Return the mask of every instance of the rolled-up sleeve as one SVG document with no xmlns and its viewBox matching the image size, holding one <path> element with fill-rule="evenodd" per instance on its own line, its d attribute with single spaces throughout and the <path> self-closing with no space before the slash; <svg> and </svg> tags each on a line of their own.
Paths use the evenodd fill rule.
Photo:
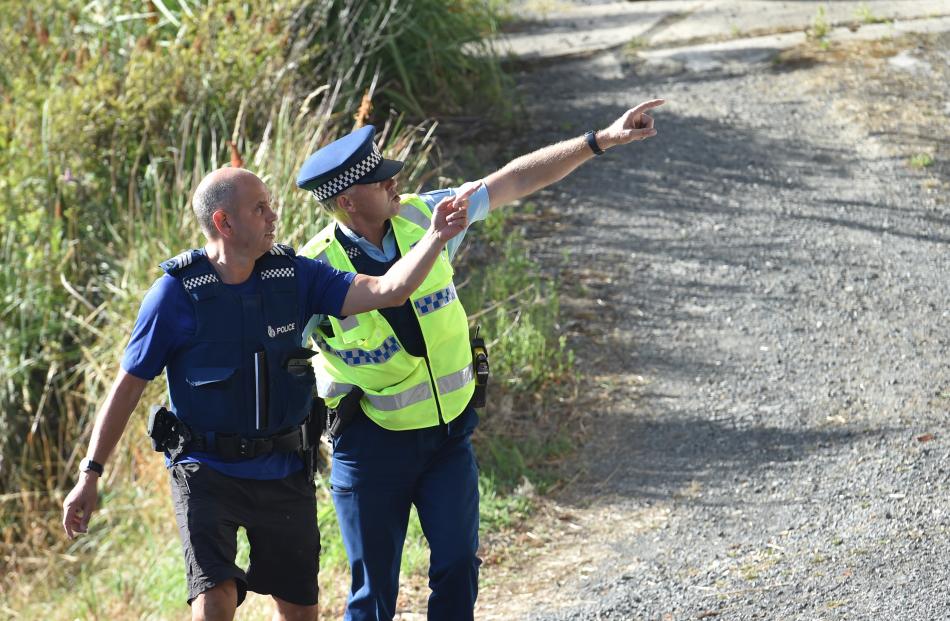
<svg viewBox="0 0 950 621">
<path fill-rule="evenodd" d="M 482 185 L 470 198 L 468 210 L 468 227 L 475 222 L 486 219 L 490 209 L 490 200 L 486 184 Z M 426 203 L 433 213 L 437 204 L 446 197 L 456 195 L 462 187 L 438 190 L 421 194 L 420 196 Z M 449 257 L 453 259 L 463 240 L 467 231 L 467 229 L 449 241 L 446 245 Z"/>
</svg>

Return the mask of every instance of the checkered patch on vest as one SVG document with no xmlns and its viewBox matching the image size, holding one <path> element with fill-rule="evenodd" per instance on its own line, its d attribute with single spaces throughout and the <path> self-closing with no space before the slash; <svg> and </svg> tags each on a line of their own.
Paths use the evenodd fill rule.
<svg viewBox="0 0 950 621">
<path fill-rule="evenodd" d="M 453 283 L 444 289 L 440 290 L 416 300 L 414 303 L 420 315 L 424 315 L 435 311 L 445 306 L 457 298 L 457 292 Z"/>
<path fill-rule="evenodd" d="M 189 291 L 201 286 L 219 281 L 218 277 L 214 274 L 204 274 L 199 276 L 183 280 L 184 287 Z"/>
<path fill-rule="evenodd" d="M 354 246 L 349 246 L 351 247 L 346 248 L 346 253 L 351 260 L 355 259 L 361 255 L 361 251 L 358 247 Z"/>
<path fill-rule="evenodd" d="M 377 348 L 370 351 L 358 349 L 342 350 L 337 350 L 329 346 L 325 341 L 321 340 L 320 345 L 321 350 L 334 354 L 340 358 L 349 366 L 358 366 L 366 364 L 381 364 L 386 362 L 396 354 L 401 349 L 397 340 L 393 337 L 389 337 Z"/>
<path fill-rule="evenodd" d="M 261 277 L 263 281 L 270 278 L 294 278 L 294 267 L 287 267 L 285 268 L 266 269 L 261 272 Z"/>
</svg>

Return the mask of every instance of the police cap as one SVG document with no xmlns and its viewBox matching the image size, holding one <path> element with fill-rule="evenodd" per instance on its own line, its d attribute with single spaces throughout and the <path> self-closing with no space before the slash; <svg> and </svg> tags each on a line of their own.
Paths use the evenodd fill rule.
<svg viewBox="0 0 950 621">
<path fill-rule="evenodd" d="M 367 184 L 389 179 L 402 169 L 403 162 L 383 158 L 374 141 L 375 128 L 371 125 L 367 125 L 325 146 L 314 153 L 306 160 L 298 175 L 296 184 L 299 188 L 311 191 L 318 200 L 325 200 L 334 196 L 356 184 Z"/>
</svg>

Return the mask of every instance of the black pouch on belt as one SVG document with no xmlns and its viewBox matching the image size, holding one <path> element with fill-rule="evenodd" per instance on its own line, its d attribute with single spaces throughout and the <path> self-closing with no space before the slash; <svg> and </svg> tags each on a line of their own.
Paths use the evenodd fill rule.
<svg viewBox="0 0 950 621">
<path fill-rule="evenodd" d="M 301 454 L 308 472 L 309 479 L 313 482 L 314 474 L 318 471 L 320 464 L 319 448 L 320 438 L 325 428 L 327 415 L 325 403 L 322 398 L 314 394 L 309 416 L 302 430 L 304 443 Z"/>
<path fill-rule="evenodd" d="M 483 338 L 479 337 L 480 326 L 476 326 L 474 335 L 471 340 L 472 354 L 476 385 L 471 403 L 474 408 L 484 408 L 486 404 L 487 392 L 487 387 L 490 373 L 487 347 Z"/>
<path fill-rule="evenodd" d="M 187 425 L 175 417 L 163 406 L 151 406 L 147 429 L 147 433 L 151 441 L 153 450 L 160 452 L 168 452 L 169 456 L 173 461 L 179 457 L 193 437 Z"/>
<path fill-rule="evenodd" d="M 330 438 L 337 438 L 342 432 L 347 427 L 359 416 L 363 415 L 362 409 L 359 402 L 365 392 L 358 387 L 355 387 L 344 397 L 336 408 L 327 408 L 327 432 Z"/>
</svg>

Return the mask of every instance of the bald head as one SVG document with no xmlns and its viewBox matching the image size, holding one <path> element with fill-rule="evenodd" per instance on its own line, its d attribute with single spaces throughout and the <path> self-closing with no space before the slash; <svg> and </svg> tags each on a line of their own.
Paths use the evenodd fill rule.
<svg viewBox="0 0 950 621">
<path fill-rule="evenodd" d="M 192 197 L 192 206 L 201 227 L 207 237 L 211 239 L 217 237 L 217 231 L 213 219 L 214 212 L 222 209 L 226 211 L 234 207 L 237 203 L 239 192 L 248 183 L 263 184 L 258 177 L 249 171 L 241 168 L 221 168 L 210 173 L 200 182 Z"/>
</svg>

